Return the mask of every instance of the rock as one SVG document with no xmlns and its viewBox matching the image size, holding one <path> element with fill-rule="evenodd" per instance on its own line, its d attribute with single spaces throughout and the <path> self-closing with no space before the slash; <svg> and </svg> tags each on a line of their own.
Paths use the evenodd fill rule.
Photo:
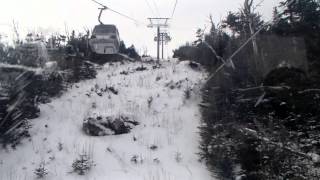
<svg viewBox="0 0 320 180">
<path fill-rule="evenodd" d="M 264 98 L 269 100 L 264 102 L 264 107 L 269 109 L 269 111 L 275 111 L 276 116 L 280 117 L 282 119 L 286 119 L 293 114 L 300 114 L 308 116 L 313 115 L 317 115 L 317 112 L 319 112 L 319 100 L 314 99 L 315 95 L 313 92 L 307 93 L 299 93 L 307 89 L 313 88 L 308 77 L 305 72 L 300 69 L 294 68 L 282 67 L 274 70 L 269 73 L 265 78 L 263 82 L 265 87 L 266 86 L 278 87 L 287 86 L 291 88 L 271 88 L 265 90 L 266 94 Z M 307 125 L 305 123 L 307 118 L 302 118 L 296 117 L 301 120 L 294 121 L 288 121 L 286 126 L 289 125 L 294 127 L 299 124 Z"/>
<path fill-rule="evenodd" d="M 119 91 L 118 93 L 118 89 L 117 91 L 114 87 L 109 87 L 107 86 L 105 91 L 109 91 L 115 95 L 118 95 Z"/>
<path fill-rule="evenodd" d="M 100 136 L 113 135 L 116 133 L 110 129 L 106 127 L 106 123 L 105 125 L 104 122 L 99 120 L 95 118 L 87 118 L 83 124 L 83 129 L 86 134 L 93 136 Z"/>
<path fill-rule="evenodd" d="M 184 79 L 186 80 L 182 80 L 175 82 L 171 80 L 171 81 L 165 84 L 165 86 L 171 89 L 181 89 L 181 88 L 186 81 L 188 81 L 188 79 Z"/>
<path fill-rule="evenodd" d="M 143 160 L 144 161 L 142 157 L 137 155 L 133 155 L 131 159 L 131 162 L 135 164 L 143 164 Z"/>
<path fill-rule="evenodd" d="M 190 62 L 189 65 L 193 70 L 199 70 L 200 68 L 200 64 L 194 62 Z"/>
<path fill-rule="evenodd" d="M 281 68 L 274 69 L 274 70 L 269 73 L 268 73 L 263 82 L 265 86 L 290 86 L 291 88 L 298 89 L 302 87 L 308 86 L 309 79 L 308 78 L 306 74 L 303 70 L 296 68 L 281 67 Z"/>
<path fill-rule="evenodd" d="M 312 159 L 313 163 L 318 164 L 320 163 L 320 155 L 313 153 L 308 153 L 309 157 Z"/>
<path fill-rule="evenodd" d="M 154 145 L 152 145 L 151 147 L 150 145 L 150 149 L 154 151 L 158 149 L 158 146 Z"/>
<path fill-rule="evenodd" d="M 123 71 L 119 73 L 122 75 L 128 75 L 130 73 L 127 71 Z"/>
<path fill-rule="evenodd" d="M 117 119 L 111 123 L 111 127 L 116 133 L 117 134 L 125 134 L 130 132 L 131 127 L 125 124 L 125 122 L 120 120 L 121 119 Z"/>
<path fill-rule="evenodd" d="M 136 68 L 136 71 L 142 71 L 149 70 L 147 68 L 142 65 L 142 66 Z"/>
<path fill-rule="evenodd" d="M 158 64 L 151 67 L 154 69 L 159 69 L 163 66 L 161 64 Z"/>
<path fill-rule="evenodd" d="M 129 133 L 131 129 L 135 126 L 139 124 L 138 122 L 130 120 L 129 117 L 124 116 L 114 117 L 110 116 L 106 117 L 99 116 L 97 117 L 90 117 L 86 119 L 85 120 L 83 124 L 83 129 L 86 134 L 93 136 L 100 136 L 117 135 Z"/>
</svg>

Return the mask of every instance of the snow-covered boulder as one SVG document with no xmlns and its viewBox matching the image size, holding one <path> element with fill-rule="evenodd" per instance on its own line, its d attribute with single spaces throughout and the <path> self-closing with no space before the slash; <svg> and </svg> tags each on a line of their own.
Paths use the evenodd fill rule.
<svg viewBox="0 0 320 180">
<path fill-rule="evenodd" d="M 86 119 L 85 120 L 83 124 L 83 129 L 86 134 L 93 136 L 101 136 L 116 135 L 129 133 L 131 129 L 135 126 L 139 124 L 137 121 L 132 120 L 128 117 L 124 116 L 114 117 L 110 116 L 106 117 L 98 116 L 96 117 L 90 117 Z"/>
</svg>

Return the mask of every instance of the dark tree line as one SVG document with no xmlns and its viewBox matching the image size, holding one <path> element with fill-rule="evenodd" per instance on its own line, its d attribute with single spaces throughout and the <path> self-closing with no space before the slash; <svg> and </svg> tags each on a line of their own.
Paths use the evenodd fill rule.
<svg viewBox="0 0 320 180">
<path fill-rule="evenodd" d="M 188 44 L 174 51 L 174 56 L 182 60 L 192 60 L 205 66 L 214 76 L 207 83 L 203 89 L 203 97 L 202 110 L 203 124 L 200 128 L 202 140 L 200 145 L 202 159 L 206 162 L 210 170 L 221 179 L 234 179 L 238 177 L 243 180 L 288 179 L 319 179 L 319 173 L 313 170 L 319 167 L 319 163 L 315 157 L 320 154 L 320 124 L 319 120 L 320 86 L 319 80 L 320 66 L 320 9 L 319 2 L 312 0 L 299 0 L 293 1 L 285 0 L 279 4 L 283 12 L 275 8 L 272 23 L 265 23 L 256 10 L 256 5 L 250 0 L 246 0 L 238 12 L 230 12 L 226 18 L 218 25 L 212 23 L 210 31 L 206 34 L 200 28 L 196 34 L 196 40 L 192 45 Z M 260 30 L 260 33 L 238 52 L 229 63 L 225 61 L 255 33 Z M 216 73 L 217 68 L 226 63 L 226 66 Z"/>
<path fill-rule="evenodd" d="M 131 46 L 127 48 L 124 42 L 125 41 L 120 41 L 119 53 L 124 54 L 128 56 L 133 59 L 139 60 L 140 59 L 140 55 L 137 52 L 134 46 L 135 45 L 131 45 Z"/>
</svg>

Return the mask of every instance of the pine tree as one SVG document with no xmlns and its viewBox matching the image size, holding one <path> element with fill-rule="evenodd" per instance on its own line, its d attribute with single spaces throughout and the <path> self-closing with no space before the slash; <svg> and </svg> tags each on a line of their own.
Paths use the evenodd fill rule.
<svg viewBox="0 0 320 180">
<path fill-rule="evenodd" d="M 289 0 L 285 0 L 279 4 L 284 9 L 284 13 L 280 14 L 278 23 L 273 27 L 273 31 L 280 35 L 289 36 L 287 35 L 294 36 L 304 37 L 307 53 L 307 57 L 311 65 L 311 70 L 314 71 L 316 70 L 319 75 L 320 73 L 320 13 L 320 3 L 314 0 L 297 0 L 293 1 Z"/>
</svg>

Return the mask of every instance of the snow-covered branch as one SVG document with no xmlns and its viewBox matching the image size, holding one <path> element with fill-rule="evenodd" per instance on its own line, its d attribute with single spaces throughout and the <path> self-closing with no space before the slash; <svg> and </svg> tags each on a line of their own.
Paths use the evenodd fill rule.
<svg viewBox="0 0 320 180">
<path fill-rule="evenodd" d="M 272 90 L 276 91 L 287 90 L 291 88 L 292 87 L 286 86 L 257 86 L 259 87 L 254 87 L 237 89 L 233 90 L 236 91 L 243 92 L 257 90 Z"/>
<path fill-rule="evenodd" d="M 250 135 L 251 136 L 268 144 L 270 144 L 286 151 L 295 155 L 309 160 L 313 162 L 314 163 L 320 163 L 320 155 L 313 153 L 304 153 L 286 146 L 282 143 L 274 142 L 268 138 L 266 137 L 261 136 L 257 131 L 247 128 L 240 128 L 239 131 L 244 134 Z"/>
<path fill-rule="evenodd" d="M 305 89 L 307 90 L 300 91 L 297 93 L 302 94 L 308 93 L 319 92 L 320 94 L 320 89 Z"/>
</svg>

